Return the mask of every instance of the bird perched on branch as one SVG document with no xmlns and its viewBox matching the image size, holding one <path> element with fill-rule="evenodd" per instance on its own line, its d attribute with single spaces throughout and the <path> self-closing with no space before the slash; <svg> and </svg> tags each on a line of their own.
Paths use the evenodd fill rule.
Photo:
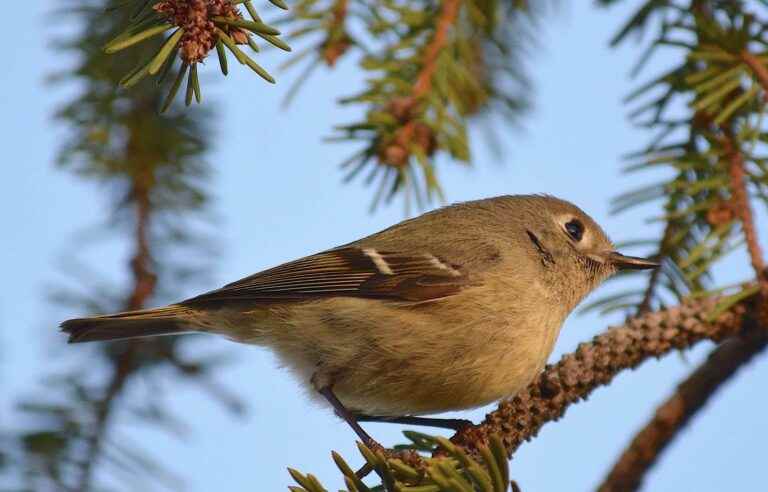
<svg viewBox="0 0 768 492">
<path fill-rule="evenodd" d="M 314 394 L 323 396 L 368 445 L 376 444 L 357 422 L 371 420 L 458 427 L 467 421 L 420 417 L 429 414 L 480 406 L 516 394 L 543 369 L 565 319 L 583 297 L 618 270 L 654 268 L 655 262 L 618 253 L 599 225 L 574 204 L 549 196 L 525 195 L 498 197 L 452 205 L 400 223 L 363 239 L 265 270 L 213 291 L 165 307 L 64 321 L 62 328 L 73 342 L 102 341 L 194 332 L 218 334 L 239 342 L 270 347 Z"/>
</svg>

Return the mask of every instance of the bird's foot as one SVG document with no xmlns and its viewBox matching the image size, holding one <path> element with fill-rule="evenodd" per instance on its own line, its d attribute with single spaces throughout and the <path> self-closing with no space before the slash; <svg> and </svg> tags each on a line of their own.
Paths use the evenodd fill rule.
<svg viewBox="0 0 768 492">
<path fill-rule="evenodd" d="M 392 423 L 411 425 L 425 426 L 441 428 L 445 428 L 457 431 L 465 427 L 473 425 L 471 421 L 464 419 L 451 419 L 408 416 L 393 417 L 383 416 L 355 415 L 357 422 L 369 422 Z"/>
</svg>

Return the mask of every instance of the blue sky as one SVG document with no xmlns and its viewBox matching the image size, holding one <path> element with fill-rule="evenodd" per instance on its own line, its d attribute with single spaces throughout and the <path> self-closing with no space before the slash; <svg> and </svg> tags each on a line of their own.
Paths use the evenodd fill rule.
<svg viewBox="0 0 768 492">
<path fill-rule="evenodd" d="M 213 202 L 219 240 L 211 288 L 281 262 L 353 240 L 404 218 L 398 205 L 368 214 L 371 192 L 357 183 L 342 185 L 337 165 L 352 149 L 322 142 L 332 125 L 353 120 L 355 109 L 340 109 L 333 101 L 357 88 L 362 78 L 354 63 L 345 60 L 333 73 L 320 69 L 286 112 L 279 106 L 293 74 L 281 75 L 277 87 L 268 86 L 248 71 L 236 66 L 226 81 L 219 80 L 213 66 L 206 71 L 205 102 L 219 107 L 215 146 L 209 158 L 214 168 Z M 43 390 L 38 379 L 62 366 L 67 352 L 86 349 L 67 347 L 55 327 L 62 318 L 82 314 L 51 307 L 45 296 L 48 287 L 65 278 L 60 267 L 77 244 L 78 258 L 115 282 L 126 281 L 125 246 L 119 239 L 81 246 L 80 231 L 104 222 L 107 201 L 103 191 L 54 168 L 53 160 L 63 128 L 53 124 L 50 115 L 73 89 L 55 89 L 43 84 L 46 73 L 69 62 L 47 46 L 50 32 L 44 12 L 57 4 L 50 1 L 25 4 L 2 32 L 8 48 L 0 81 L 0 130 L 5 164 L 0 168 L 0 212 L 5 231 L 0 237 L 0 270 L 5 280 L 0 288 L 0 427 L 12 427 L 19 417 L 12 410 L 13 399 Z M 529 67 L 535 83 L 535 107 L 522 133 L 503 127 L 496 128 L 505 148 L 501 157 L 495 156 L 477 131 L 473 143 L 475 166 L 470 169 L 442 160 L 439 173 L 450 202 L 503 194 L 545 192 L 569 199 L 593 215 L 615 241 L 656 234 L 659 226 L 643 220 L 656 211 L 649 207 L 619 216 L 608 215 L 608 200 L 619 192 L 648 181 L 652 177 L 620 175 L 620 155 L 642 145 L 649 135 L 628 125 L 621 99 L 631 86 L 627 75 L 639 52 L 635 46 L 610 51 L 606 42 L 637 2 L 608 11 L 596 10 L 583 1 L 549 18 Z M 115 436 L 139 445 L 182 478 L 184 491 L 284 490 L 290 482 L 286 466 L 317 474 L 330 489 L 342 486 L 329 454 L 333 448 L 357 465 L 353 434 L 328 410 L 311 403 L 268 351 L 203 336 L 188 345 L 190 351 L 229 353 L 237 361 L 221 371 L 219 379 L 249 402 L 248 416 L 234 420 L 194 386 L 165 384 L 159 395 L 192 429 L 182 440 L 147 429 L 120 417 Z M 522 447 L 511 464 L 513 476 L 525 491 L 588 490 L 594 486 L 635 430 L 681 378 L 703 358 L 711 346 L 705 344 L 683 356 L 674 354 L 619 376 L 611 386 L 597 391 L 588 402 L 571 407 L 563 421 L 546 426 L 538 438 Z M 743 370 L 676 441 L 649 475 L 646 490 L 758 490 L 763 480 L 766 397 L 764 380 L 768 377 L 768 358 L 759 359 Z M 621 318 L 572 315 L 564 327 L 552 360 Z M 737 254 L 718 270 L 718 279 L 725 282 L 750 276 L 743 257 Z M 402 442 L 399 426 L 368 424 L 368 431 L 386 445 Z M 456 415 L 477 420 L 492 407 Z M 148 389 L 137 384 L 126 398 L 137 398 Z M 609 283 L 598 291 L 604 295 L 622 287 Z M 274 68 L 280 59 L 272 56 L 263 64 Z M 651 76 L 662 62 L 657 60 L 646 73 Z"/>
</svg>

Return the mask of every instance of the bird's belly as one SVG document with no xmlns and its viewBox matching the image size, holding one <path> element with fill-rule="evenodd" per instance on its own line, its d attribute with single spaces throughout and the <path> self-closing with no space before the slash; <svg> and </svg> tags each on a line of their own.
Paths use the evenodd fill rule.
<svg viewBox="0 0 768 492">
<path fill-rule="evenodd" d="M 406 323 L 399 308 L 383 309 L 379 305 L 376 317 L 362 318 L 358 314 L 369 307 L 363 299 L 343 299 L 329 303 L 319 315 L 282 328 L 279 335 L 269 343 L 287 366 L 291 367 L 305 384 L 327 383 L 346 407 L 359 413 L 388 416 L 429 414 L 477 407 L 515 394 L 533 379 L 543 366 L 551 350 L 562 319 L 525 319 L 497 309 L 480 309 L 485 314 L 466 313 L 463 305 L 446 302 L 410 311 Z"/>
<path fill-rule="evenodd" d="M 521 343 L 520 336 L 491 338 L 476 350 L 469 349 L 467 344 L 455 338 L 446 340 L 446 345 L 431 352 L 433 357 L 425 358 L 414 352 L 410 357 L 387 357 L 385 352 L 380 352 L 366 360 L 367 367 L 359 371 L 349 372 L 338 378 L 334 389 L 341 400 L 349 407 L 361 413 L 373 415 L 418 415 L 473 408 L 513 396 L 526 386 L 541 371 L 552 349 L 555 337 L 529 326 L 528 332 L 538 332 L 538 338 L 530 343 Z M 505 327 L 505 334 L 509 334 L 510 327 Z"/>
<path fill-rule="evenodd" d="M 482 374 L 468 374 L 464 371 L 453 374 L 443 374 L 441 381 L 434 378 L 415 378 L 412 372 L 404 373 L 401 378 L 393 372 L 389 376 L 396 381 L 380 381 L 375 384 L 356 386 L 345 384 L 339 384 L 334 387 L 336 394 L 346 406 L 357 413 L 386 416 L 422 415 L 474 408 L 512 396 L 525 386 L 536 374 L 535 370 L 516 371 L 507 373 L 500 371 L 494 375 Z"/>
</svg>

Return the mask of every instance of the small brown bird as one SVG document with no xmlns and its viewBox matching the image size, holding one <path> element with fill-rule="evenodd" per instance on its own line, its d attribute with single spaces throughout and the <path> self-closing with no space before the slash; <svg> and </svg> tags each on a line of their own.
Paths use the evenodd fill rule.
<svg viewBox="0 0 768 492">
<path fill-rule="evenodd" d="M 526 195 L 499 197 L 457 204 L 408 220 L 360 240 L 263 271 L 213 291 L 166 307 L 65 321 L 61 326 L 73 343 L 197 332 L 218 334 L 239 342 L 270 347 L 301 381 L 322 395 L 367 444 L 375 443 L 356 422 L 383 421 L 458 427 L 467 421 L 427 418 L 417 416 L 480 406 L 515 394 L 542 371 L 565 319 L 585 295 L 618 270 L 656 268 L 657 262 L 618 254 L 601 228 L 576 205 L 550 196 Z"/>
</svg>

